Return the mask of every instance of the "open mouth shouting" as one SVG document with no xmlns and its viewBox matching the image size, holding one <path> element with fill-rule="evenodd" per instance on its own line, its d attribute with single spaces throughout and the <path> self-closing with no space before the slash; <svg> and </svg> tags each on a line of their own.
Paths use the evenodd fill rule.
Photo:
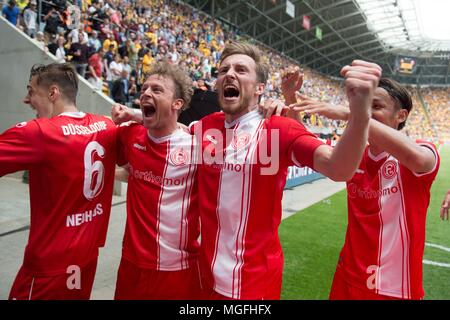
<svg viewBox="0 0 450 320">
<path fill-rule="evenodd" d="M 142 103 L 142 111 L 145 118 L 150 118 L 154 116 L 156 112 L 156 109 L 154 105 L 150 103 Z"/>
<path fill-rule="evenodd" d="M 240 96 L 240 92 L 238 87 L 232 84 L 226 84 L 225 86 L 224 84 L 223 94 L 224 100 L 227 101 L 232 102 L 237 100 Z"/>
</svg>

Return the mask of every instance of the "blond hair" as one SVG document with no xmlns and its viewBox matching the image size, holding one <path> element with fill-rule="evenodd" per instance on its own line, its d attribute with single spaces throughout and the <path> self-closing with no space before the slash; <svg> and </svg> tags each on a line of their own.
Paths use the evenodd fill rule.
<svg viewBox="0 0 450 320">
<path fill-rule="evenodd" d="M 256 67 L 257 80 L 262 83 L 266 83 L 268 78 L 269 68 L 267 64 L 263 62 L 261 53 L 259 49 L 255 46 L 251 44 L 244 42 L 229 42 L 225 47 L 222 53 L 220 60 L 220 64 L 228 57 L 232 55 L 239 54 L 247 55 L 255 61 Z"/>
<path fill-rule="evenodd" d="M 153 75 L 163 76 L 172 79 L 174 83 L 175 87 L 175 91 L 174 95 L 176 99 L 181 99 L 185 102 L 181 111 L 188 108 L 193 94 L 193 86 L 192 81 L 188 75 L 186 70 L 176 65 L 171 64 L 164 60 L 152 65 L 150 72 L 146 73 L 146 77 Z"/>
</svg>

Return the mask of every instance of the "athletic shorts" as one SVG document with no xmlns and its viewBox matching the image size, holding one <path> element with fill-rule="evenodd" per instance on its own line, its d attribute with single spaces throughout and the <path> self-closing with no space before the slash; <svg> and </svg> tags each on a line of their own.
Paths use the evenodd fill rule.
<svg viewBox="0 0 450 320">
<path fill-rule="evenodd" d="M 98 259 L 96 256 L 89 264 L 82 268 L 78 269 L 69 269 L 67 273 L 54 276 L 34 276 L 26 271 L 21 267 L 12 286 L 9 298 L 11 300 L 89 300 L 91 295 Z"/>
<path fill-rule="evenodd" d="M 196 262 L 193 267 L 184 270 L 174 271 L 162 271 L 151 269 L 141 268 L 126 259 L 122 258 L 119 268 L 116 286 L 115 295 L 115 300 L 198 300 L 201 291 L 200 286 L 200 280 L 198 266 Z"/>
<path fill-rule="evenodd" d="M 266 292 L 256 293 L 258 292 L 253 292 L 250 297 L 246 298 L 245 297 L 241 300 L 280 300 L 281 290 L 281 278 L 277 281 L 273 281 L 267 284 Z M 205 281 L 205 279 L 202 279 L 202 291 L 201 300 L 237 300 L 224 295 L 215 291 L 210 285 L 208 287 L 208 281 Z"/>
<path fill-rule="evenodd" d="M 329 298 L 331 300 L 399 300 L 399 298 L 382 295 L 376 293 L 367 289 L 363 289 L 352 285 L 345 281 L 345 277 L 344 273 L 343 268 L 338 266 L 335 272 Z"/>
</svg>

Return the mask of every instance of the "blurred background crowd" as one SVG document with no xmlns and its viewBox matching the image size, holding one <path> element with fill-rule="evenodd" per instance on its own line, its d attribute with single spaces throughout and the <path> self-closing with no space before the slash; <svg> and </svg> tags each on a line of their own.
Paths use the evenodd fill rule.
<svg viewBox="0 0 450 320">
<path fill-rule="evenodd" d="M 165 59 L 172 63 L 180 65 L 187 69 L 194 82 L 195 89 L 205 91 L 214 90 L 214 86 L 220 54 L 226 42 L 235 39 L 247 39 L 231 27 L 209 17 L 178 1 L 150 0 L 9 0 L 3 2 L 2 15 L 28 35 L 42 48 L 54 55 L 59 62 L 71 61 L 81 76 L 85 78 L 97 89 L 110 96 L 114 101 L 134 107 L 139 107 L 139 99 L 140 89 L 153 62 Z M 410 137 L 434 140 L 438 139 L 450 140 L 450 130 L 444 119 L 450 119 L 450 88 L 425 88 L 409 87 L 413 97 L 414 107 L 404 130 Z M 346 104 L 342 81 L 330 78 L 307 68 L 303 68 L 304 80 L 301 92 L 307 96 L 336 104 Z M 270 74 L 265 94 L 265 98 L 283 98 L 280 90 L 281 78 L 286 67 L 297 65 L 294 61 L 264 46 L 259 44 L 270 67 Z M 332 121 L 312 115 L 304 118 L 306 124 L 310 130 L 324 138 L 338 139 L 346 123 L 339 121 Z"/>
</svg>

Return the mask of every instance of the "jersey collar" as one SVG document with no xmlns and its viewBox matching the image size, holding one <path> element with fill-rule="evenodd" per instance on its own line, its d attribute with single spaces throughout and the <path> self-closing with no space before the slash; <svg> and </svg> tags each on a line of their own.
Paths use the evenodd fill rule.
<svg viewBox="0 0 450 320">
<path fill-rule="evenodd" d="M 228 129 L 232 128 L 233 127 L 238 124 L 243 124 L 251 121 L 255 119 L 261 120 L 262 118 L 262 116 L 257 108 L 254 110 L 249 112 L 236 119 L 230 123 L 228 123 L 225 119 L 225 128 Z"/>
<path fill-rule="evenodd" d="M 76 111 L 78 112 L 64 112 L 58 115 L 59 116 L 66 116 L 76 118 L 81 118 L 85 117 L 86 113 L 85 113 L 81 111 Z"/>
<path fill-rule="evenodd" d="M 147 130 L 147 134 L 150 140 L 157 144 L 165 142 L 178 135 L 184 132 L 182 129 L 176 129 L 175 131 L 168 135 L 161 137 L 153 137 Z"/>
<path fill-rule="evenodd" d="M 376 162 L 377 162 L 389 156 L 389 154 L 388 153 L 384 151 L 377 155 L 376 156 L 372 154 L 369 147 L 368 151 L 368 155 L 370 159 Z"/>
</svg>

